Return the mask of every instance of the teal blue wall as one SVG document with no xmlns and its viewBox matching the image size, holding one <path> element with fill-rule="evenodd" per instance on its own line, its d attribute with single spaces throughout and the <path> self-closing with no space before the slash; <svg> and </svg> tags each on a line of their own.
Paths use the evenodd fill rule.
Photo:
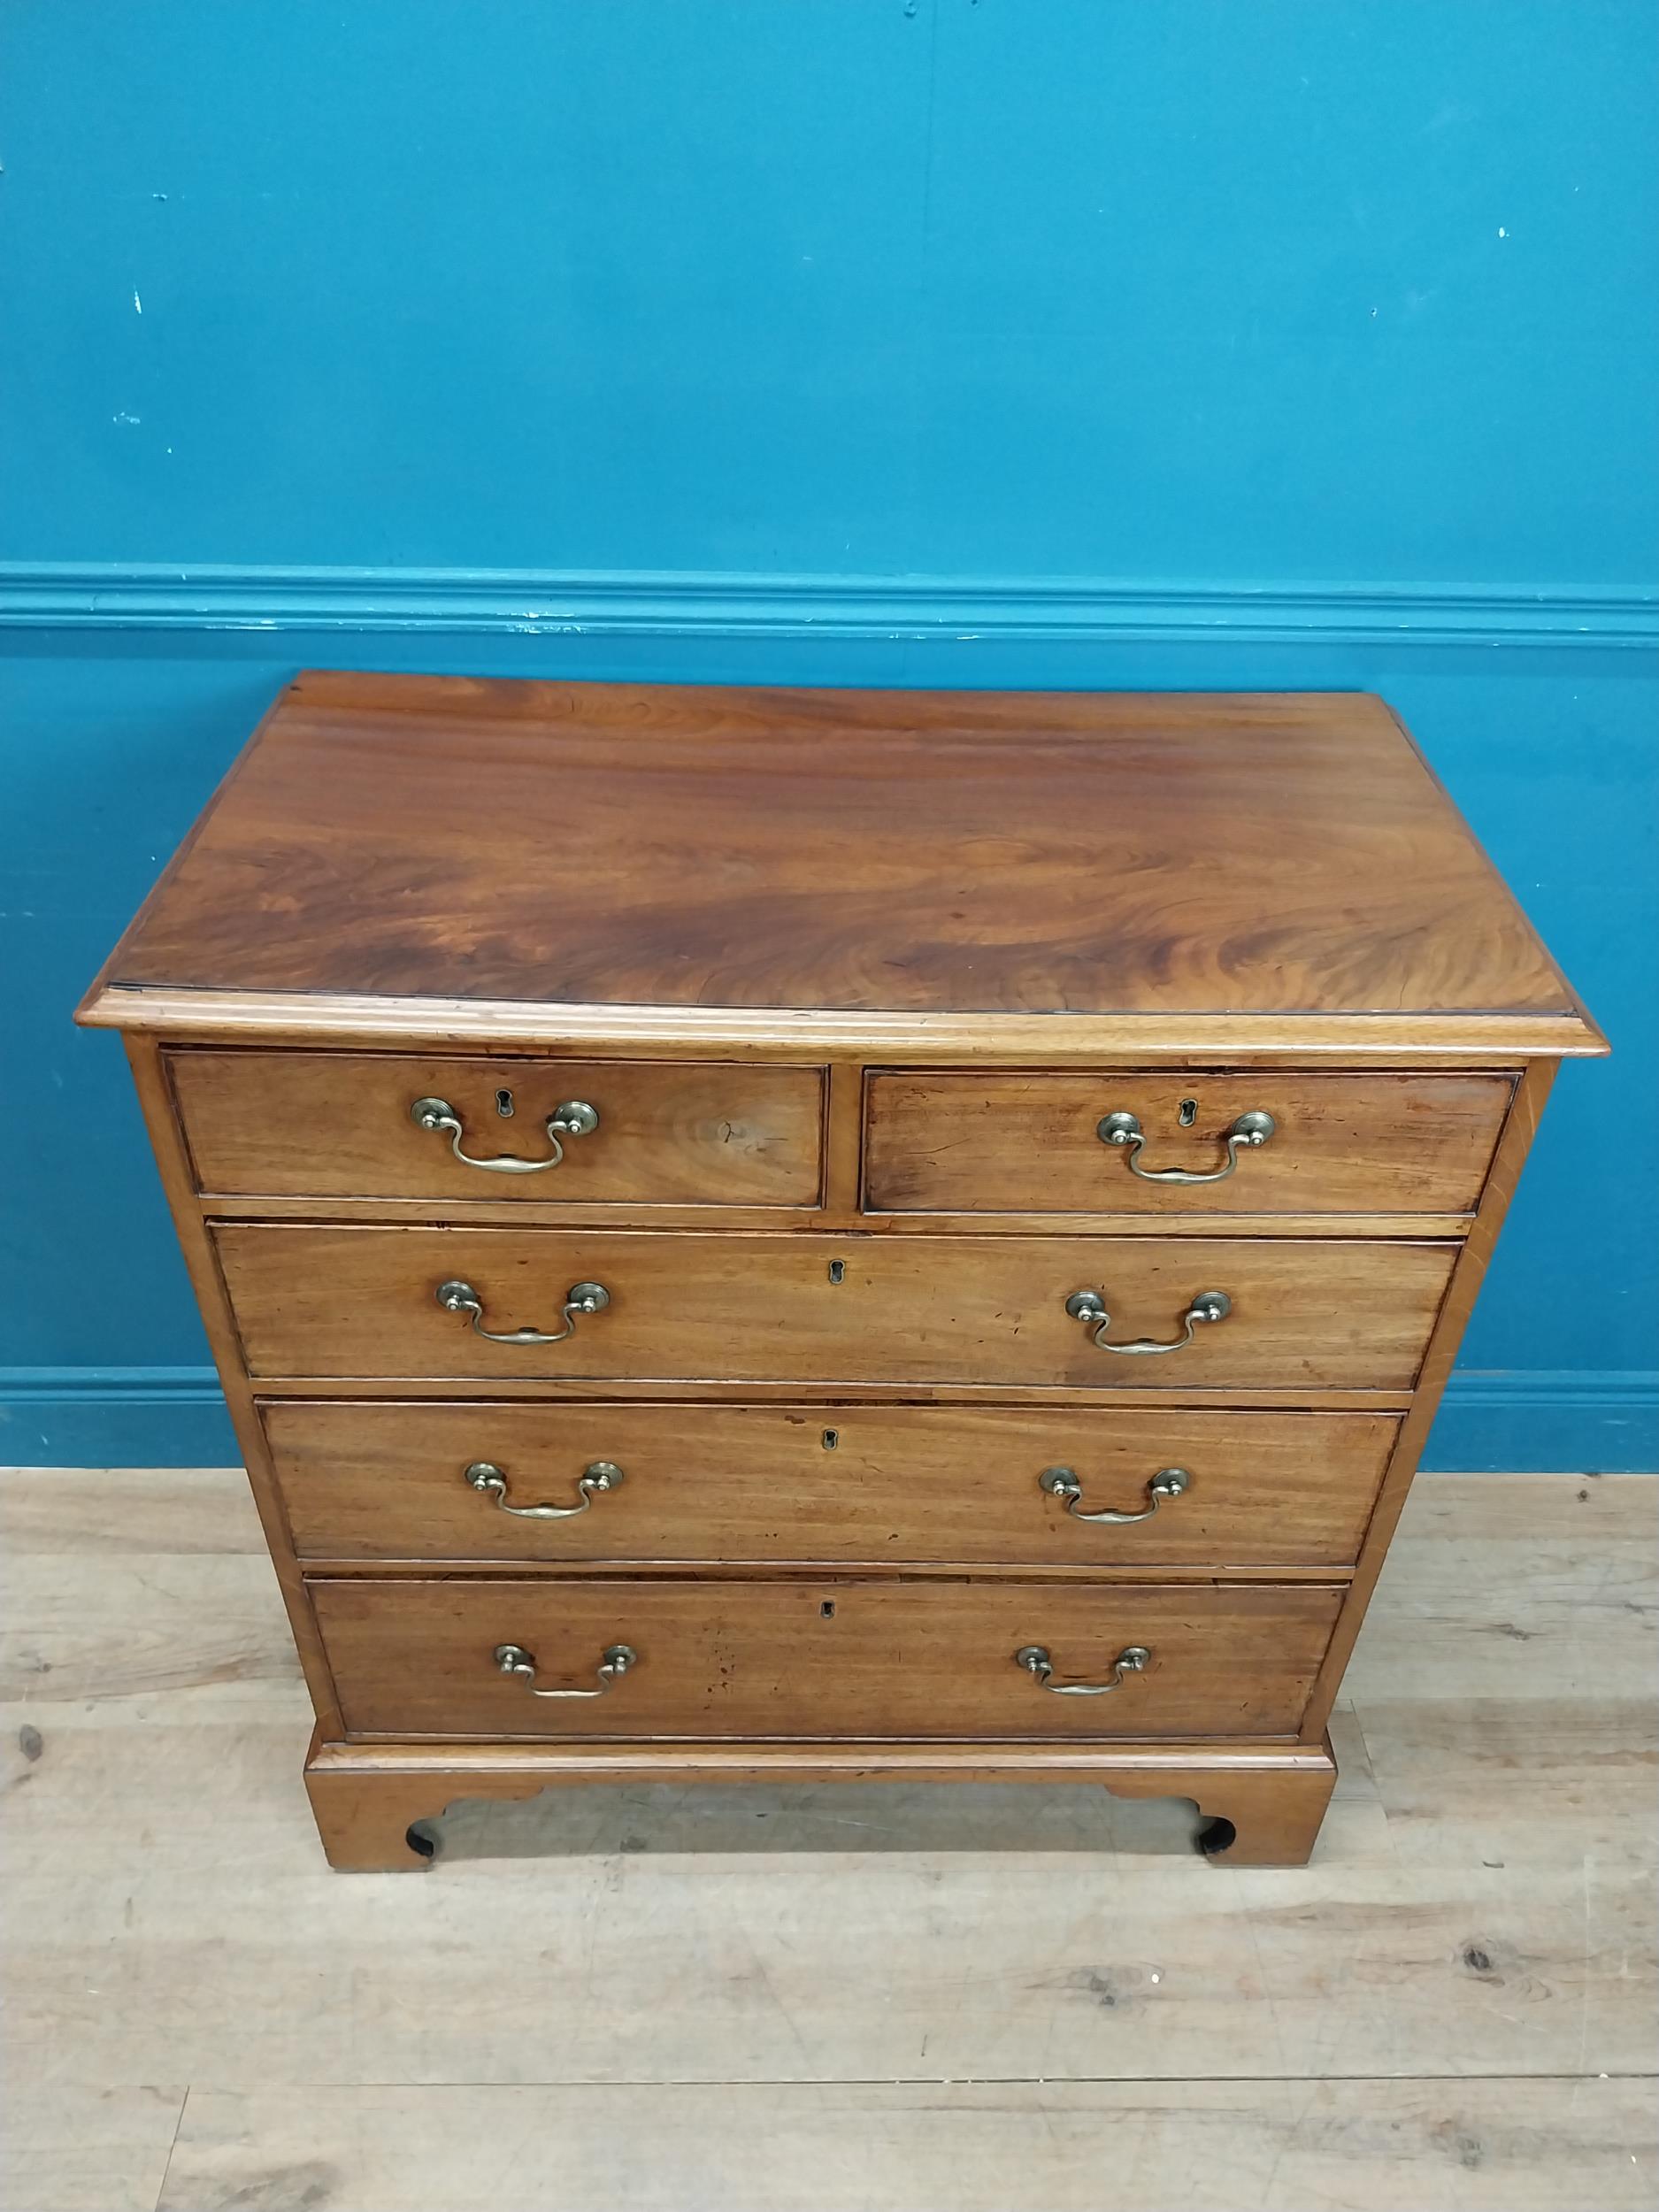
<svg viewBox="0 0 1659 2212">
<path fill-rule="evenodd" d="M 227 1460 L 232 1448 L 115 1043 L 68 1027 L 77 994 L 275 687 L 303 664 L 716 681 L 1379 689 L 1402 710 L 1614 1039 L 1616 1058 L 1564 1072 L 1430 1451 L 1439 1465 L 1625 1468 L 1659 1460 L 1659 1191 L 1645 1133 L 1654 1125 L 1659 353 L 1659 173 L 1649 142 L 1659 18 L 1649 0 L 257 0 L 120 9 L 12 0 L 0 13 L 0 78 L 11 93 L 0 191 L 0 949 L 9 1001 L 0 1224 L 0 1458 L 54 1463 Z"/>
</svg>

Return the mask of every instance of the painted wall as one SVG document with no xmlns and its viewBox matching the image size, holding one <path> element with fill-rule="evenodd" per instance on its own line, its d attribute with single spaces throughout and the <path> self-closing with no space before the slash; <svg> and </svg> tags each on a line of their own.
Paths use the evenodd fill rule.
<svg viewBox="0 0 1659 2212">
<path fill-rule="evenodd" d="M 1565 1071 L 1430 1450 L 1439 1465 L 1637 1466 L 1659 1458 L 1659 1194 L 1640 1134 L 1653 1121 L 1659 499 L 1659 173 L 1646 142 L 1659 16 L 1644 0 L 1294 0 L 1102 5 L 1100 0 L 366 0 L 349 10 L 297 0 L 94 11 L 17 0 L 0 12 L 0 80 L 11 88 L 0 221 L 0 955 L 8 985 L 6 1165 L 0 1167 L 0 1459 L 142 1462 L 234 1456 L 115 1041 L 68 1028 L 79 991 L 275 687 L 305 664 L 722 681 L 1379 689 L 1402 710 L 1615 1041 L 1615 1059 Z"/>
</svg>

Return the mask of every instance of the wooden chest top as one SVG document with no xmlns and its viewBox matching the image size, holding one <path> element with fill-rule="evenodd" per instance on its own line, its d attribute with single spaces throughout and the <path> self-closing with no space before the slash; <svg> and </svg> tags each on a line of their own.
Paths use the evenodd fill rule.
<svg viewBox="0 0 1659 2212">
<path fill-rule="evenodd" d="M 1600 1036 L 1431 771 L 1384 703 L 1366 695 L 983 694 L 640 687 L 310 672 L 284 692 L 89 994 L 82 1017 L 100 1024 L 226 1035 L 321 1032 L 373 1039 L 508 1033 L 527 1041 L 634 1039 L 705 1048 L 782 1041 L 854 1050 L 1109 1053 L 1115 1050 L 1572 1053 L 1601 1049 Z"/>
</svg>

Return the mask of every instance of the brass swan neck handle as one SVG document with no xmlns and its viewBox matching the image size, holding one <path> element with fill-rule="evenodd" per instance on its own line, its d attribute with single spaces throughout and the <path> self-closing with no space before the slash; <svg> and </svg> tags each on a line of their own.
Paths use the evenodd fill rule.
<svg viewBox="0 0 1659 2212">
<path fill-rule="evenodd" d="M 1094 1696 L 1106 1694 L 1119 1688 L 1128 1674 L 1143 1672 L 1151 1665 L 1152 1653 L 1148 1647 L 1135 1646 L 1125 1647 L 1113 1661 L 1110 1679 L 1098 1683 L 1058 1683 L 1052 1679 L 1054 1671 L 1049 1650 L 1044 1647 L 1033 1645 L 1022 1647 L 1013 1655 L 1014 1663 L 1030 1673 L 1041 1689 L 1061 1695 Z"/>
<path fill-rule="evenodd" d="M 640 1662 L 636 1650 L 623 1643 L 604 1648 L 596 1669 L 597 1688 L 542 1688 L 535 1686 L 537 1663 L 534 1655 L 522 1647 L 509 1643 L 496 1647 L 493 1654 L 493 1663 L 500 1674 L 523 1681 L 534 1696 L 547 1699 L 589 1699 L 605 1694 L 622 1676 Z"/>
<path fill-rule="evenodd" d="M 567 1101 L 544 1119 L 543 1126 L 552 1151 L 545 1159 L 526 1159 L 509 1155 L 475 1156 L 462 1148 L 465 1129 L 461 1117 L 447 1101 L 433 1095 L 416 1099 L 410 1107 L 410 1118 L 421 1130 L 449 1135 L 453 1156 L 465 1165 L 482 1171 L 513 1175 L 537 1173 L 559 1165 L 565 1157 L 561 1138 L 591 1134 L 599 1125 L 598 1111 L 584 1101 Z"/>
<path fill-rule="evenodd" d="M 1149 1169 L 1141 1165 L 1139 1156 L 1146 1141 L 1143 1126 L 1135 1114 L 1121 1110 L 1110 1112 L 1098 1122 L 1096 1133 L 1102 1142 L 1125 1150 L 1129 1171 L 1139 1179 L 1156 1184 L 1191 1186 L 1217 1182 L 1233 1174 L 1241 1151 L 1263 1147 L 1275 1135 L 1277 1125 L 1273 1117 L 1263 1110 L 1253 1110 L 1239 1115 L 1224 1135 L 1225 1154 L 1223 1164 L 1214 1169 L 1199 1171 L 1179 1168 Z"/>
<path fill-rule="evenodd" d="M 434 1293 L 436 1302 L 447 1311 L 468 1316 L 473 1333 L 492 1341 L 510 1345 L 536 1345 L 560 1342 L 574 1334 L 578 1318 L 602 1311 L 611 1302 L 608 1290 L 597 1282 L 581 1282 L 572 1286 L 561 1309 L 563 1326 L 551 1333 L 528 1328 L 498 1332 L 484 1325 L 484 1304 L 478 1292 L 466 1281 L 457 1278 L 440 1284 Z"/>
<path fill-rule="evenodd" d="M 1043 1471 L 1037 1479 L 1041 1491 L 1063 1502 L 1068 1515 L 1079 1521 L 1095 1524 L 1132 1525 L 1151 1519 L 1163 1502 L 1181 1497 L 1191 1486 L 1190 1472 L 1178 1466 L 1162 1469 L 1148 1479 L 1145 1486 L 1149 1502 L 1142 1510 L 1127 1511 L 1105 1509 L 1084 1511 L 1081 1508 L 1082 1485 L 1074 1470 L 1056 1464 Z"/>
<path fill-rule="evenodd" d="M 1085 1288 L 1071 1294 L 1065 1301 L 1065 1312 L 1092 1331 L 1092 1341 L 1101 1349 L 1120 1356 L 1158 1355 L 1178 1351 L 1192 1342 L 1195 1326 L 1224 1321 L 1232 1310 L 1232 1300 L 1224 1291 L 1204 1291 L 1194 1294 L 1182 1317 L 1182 1334 L 1171 1340 L 1141 1339 L 1124 1342 L 1110 1342 L 1104 1334 L 1112 1319 L 1101 1294 Z"/>
<path fill-rule="evenodd" d="M 480 1495 L 493 1498 L 499 1509 L 513 1517 L 548 1520 L 572 1517 L 588 1510 L 595 1496 L 616 1490 L 625 1479 L 621 1466 L 608 1461 L 594 1461 L 585 1468 L 576 1485 L 578 1502 L 566 1505 L 546 1503 L 514 1505 L 508 1501 L 508 1475 L 499 1465 L 481 1461 L 470 1463 L 463 1471 L 463 1479 Z"/>
</svg>

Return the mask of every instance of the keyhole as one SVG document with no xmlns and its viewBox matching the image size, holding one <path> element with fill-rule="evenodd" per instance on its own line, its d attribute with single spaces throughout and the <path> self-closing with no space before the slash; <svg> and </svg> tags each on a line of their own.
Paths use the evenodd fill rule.
<svg viewBox="0 0 1659 2212">
<path fill-rule="evenodd" d="M 1191 1127 L 1196 1120 L 1198 1110 L 1198 1101 L 1189 1098 L 1180 1102 L 1179 1111 L 1179 1122 L 1182 1127 Z"/>
<path fill-rule="evenodd" d="M 513 1095 L 510 1088 L 497 1088 L 495 1094 L 495 1110 L 501 1118 L 511 1118 L 515 1110 Z"/>
<path fill-rule="evenodd" d="M 822 1432 L 821 1441 L 823 1449 L 826 1451 L 834 1451 L 839 1446 L 839 1432 L 833 1428 L 826 1428 Z"/>
<path fill-rule="evenodd" d="M 843 1281 L 845 1263 L 838 1258 L 831 1262 L 828 1267 L 828 1279 L 832 1284 L 839 1285 Z"/>
<path fill-rule="evenodd" d="M 835 1605 L 833 1601 L 826 1601 L 820 1604 L 820 1617 L 826 1619 L 833 1617 L 835 1614 Z"/>
</svg>

